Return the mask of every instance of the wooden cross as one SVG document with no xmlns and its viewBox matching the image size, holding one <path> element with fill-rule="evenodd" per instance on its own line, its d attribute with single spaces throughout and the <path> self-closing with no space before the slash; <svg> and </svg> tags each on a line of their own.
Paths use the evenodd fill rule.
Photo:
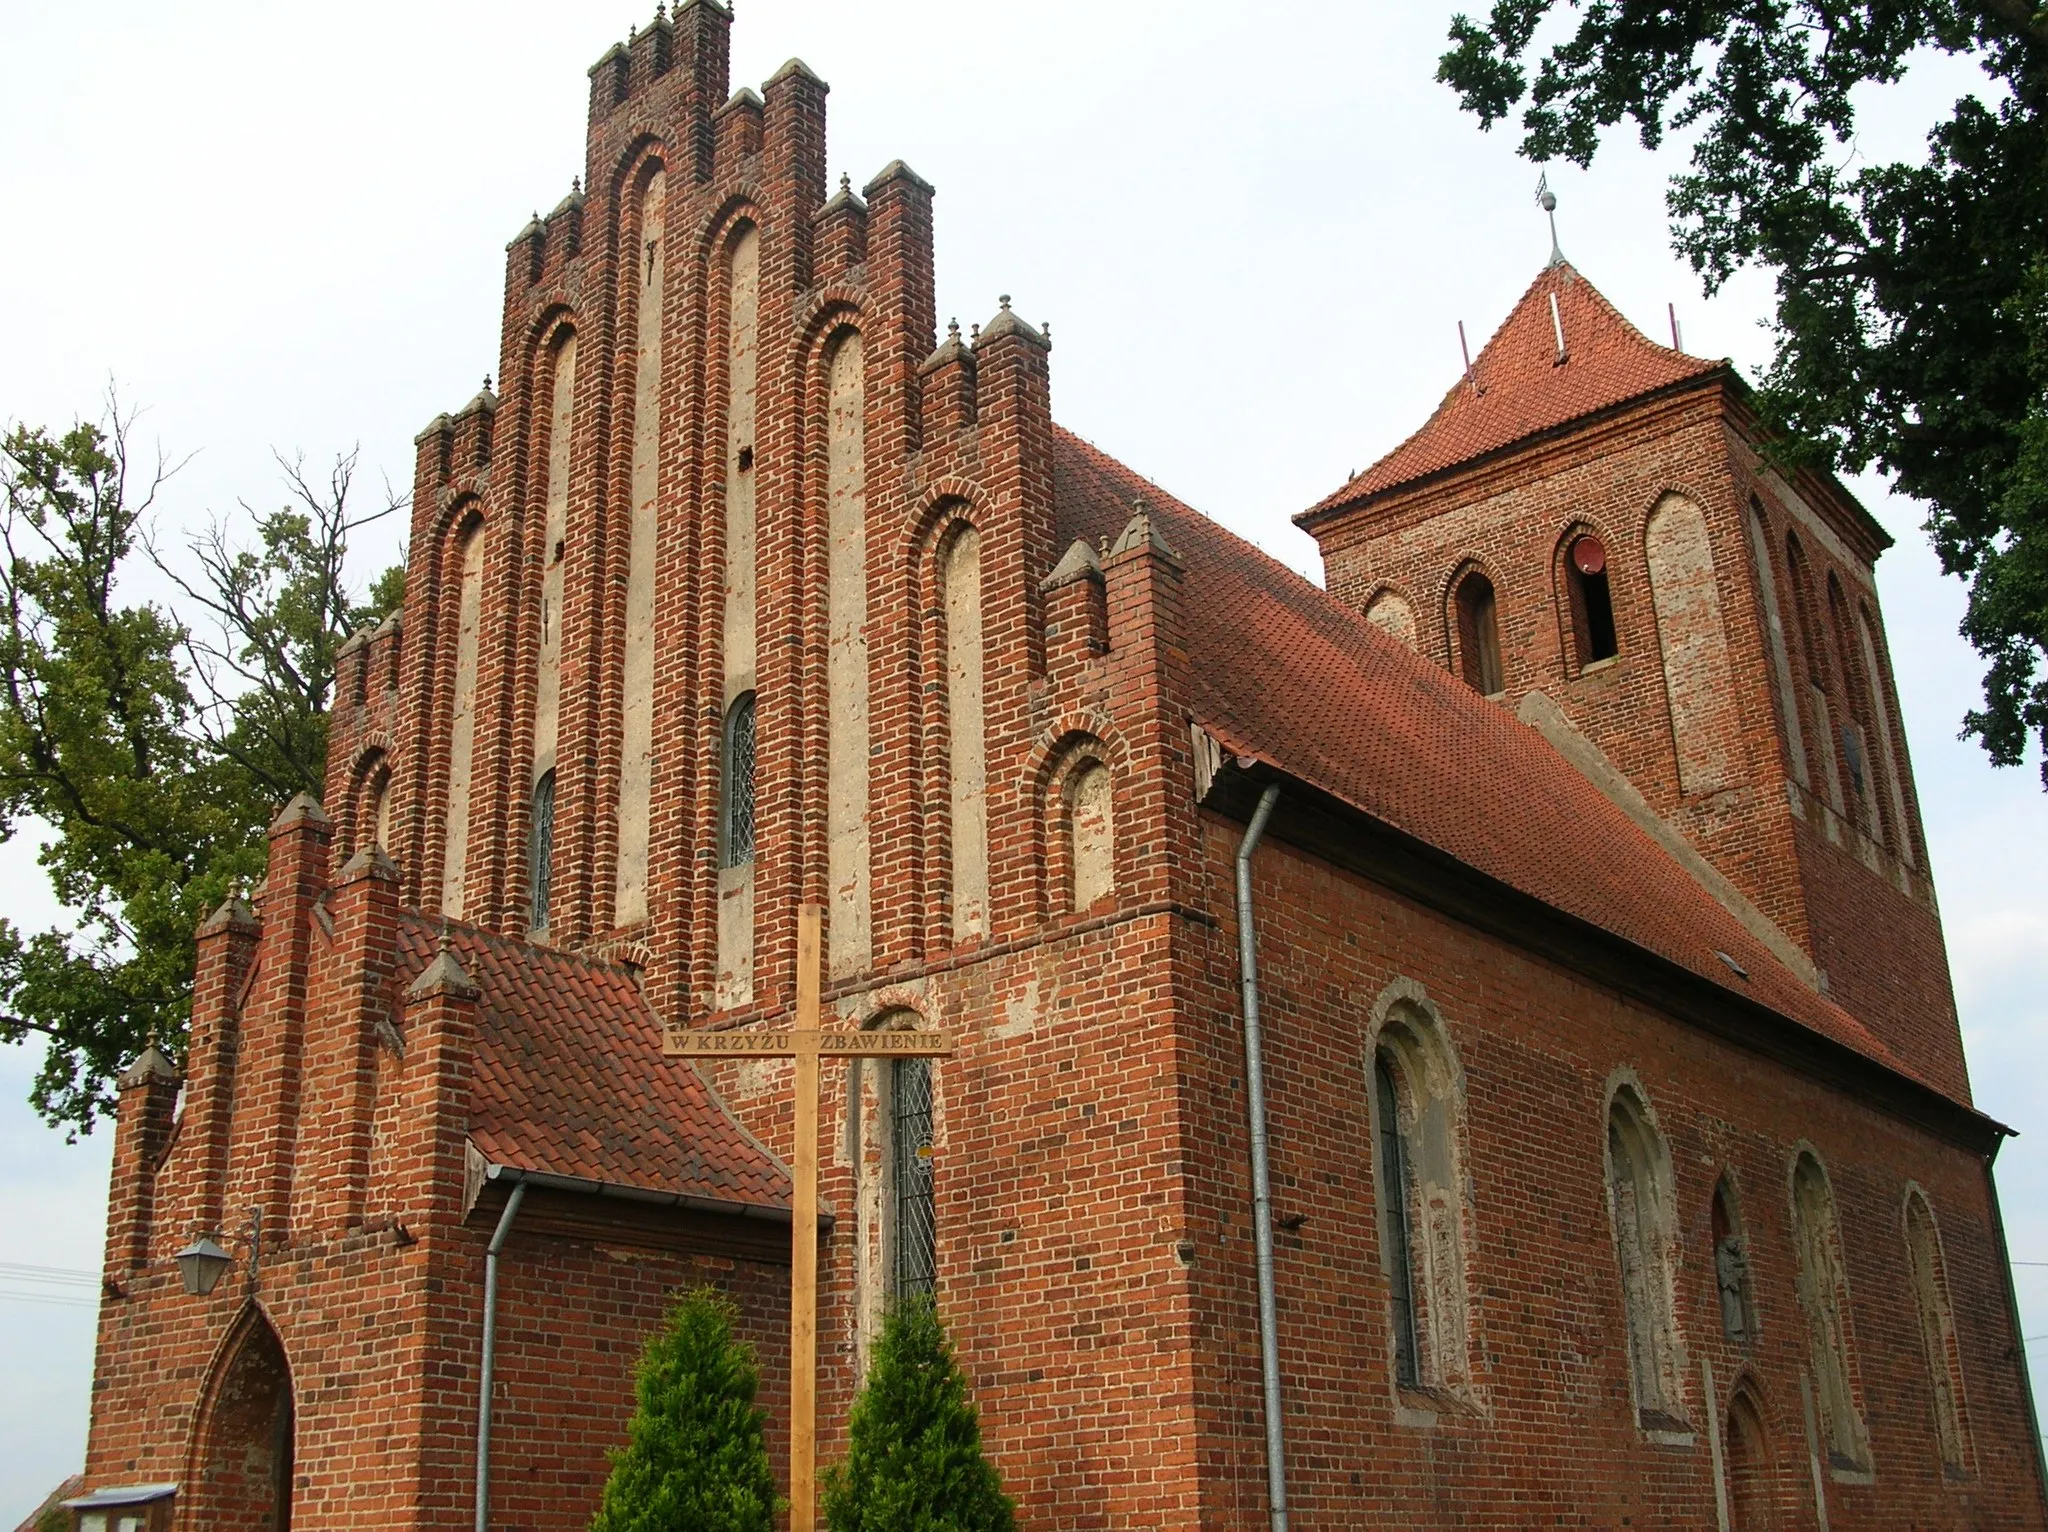
<svg viewBox="0 0 2048 1532">
<path fill-rule="evenodd" d="M 821 907 L 807 903 L 799 911 L 796 1022 L 794 1030 L 712 1032 L 668 1031 L 663 1052 L 674 1058 L 791 1058 L 795 1059 L 790 1352 L 790 1532 L 814 1532 L 816 1501 L 816 1386 L 818 1104 L 820 1058 L 941 1058 L 954 1053 L 954 1036 L 945 1032 L 820 1030 Z"/>
</svg>

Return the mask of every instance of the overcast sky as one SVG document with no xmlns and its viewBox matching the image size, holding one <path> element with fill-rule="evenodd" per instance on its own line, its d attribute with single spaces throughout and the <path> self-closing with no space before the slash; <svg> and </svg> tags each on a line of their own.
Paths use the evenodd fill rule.
<svg viewBox="0 0 2048 1532">
<path fill-rule="evenodd" d="M 1510 134 L 1482 135 L 1431 77 L 1451 5 L 1022 0 L 741 0 L 732 82 L 758 84 L 794 54 L 831 82 L 831 167 L 860 183 L 898 156 L 936 184 L 940 315 L 985 323 L 1006 291 L 1027 319 L 1054 321 L 1053 408 L 1061 421 L 1302 570 L 1318 574 L 1313 546 L 1286 519 L 1413 431 L 1459 374 L 1458 321 L 1479 345 L 1547 257 L 1549 239 Z M 110 377 L 145 410 L 143 440 L 194 457 L 167 494 L 166 533 L 235 505 L 281 503 L 271 448 L 324 460 L 360 441 L 368 481 L 410 486 L 413 433 L 472 396 L 497 357 L 504 243 L 582 170 L 588 67 L 641 16 L 635 4 L 362 0 L 343 6 L 0 0 L 0 283 L 13 317 L 0 346 L 0 420 L 62 425 L 95 411 Z M 1955 730 L 1976 697 L 1977 661 L 1955 633 L 1964 593 L 1940 575 L 1918 529 L 1923 512 L 1867 480 L 1856 486 L 1898 541 L 1878 571 L 1980 1107 L 2026 1132 L 1999 1160 L 2014 1255 L 2031 1334 L 2048 1331 L 2048 1086 L 2041 1083 L 2048 989 L 2048 808 L 2033 768 L 1997 773 Z M 82 1461 L 108 1135 L 68 1147 L 22 1104 L 35 1061 L 25 1049 L 0 1055 L 0 1419 L 0 1526 Z M 1710 303 L 1668 249 L 1662 181 L 1679 160 L 1618 140 L 1589 173 L 1552 168 L 1564 251 L 1627 315 L 1660 340 L 1675 301 L 1689 352 L 1733 358 L 1753 376 L 1767 354 L 1768 283 L 1744 278 Z M 1917 151 L 1927 121 L 1973 77 L 1939 60 L 1868 104 L 1859 151 L 1874 161 Z M 0 847 L 0 914 L 38 926 L 53 917 L 28 845 Z M 353 550 L 363 578 L 397 556 L 397 527 Z M 84 1274 L 81 1283 L 35 1282 L 23 1265 Z"/>
</svg>

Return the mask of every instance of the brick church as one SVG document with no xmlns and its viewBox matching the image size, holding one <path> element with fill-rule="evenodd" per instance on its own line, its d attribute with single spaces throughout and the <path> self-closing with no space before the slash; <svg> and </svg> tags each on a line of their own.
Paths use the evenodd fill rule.
<svg viewBox="0 0 2048 1532">
<path fill-rule="evenodd" d="M 789 1396 L 791 1064 L 666 1057 L 665 1033 L 789 1026 L 801 904 L 823 906 L 826 1026 L 952 1030 L 953 1057 L 828 1064 L 821 1113 L 820 1458 L 833 1462 L 879 1320 L 896 1294 L 936 1293 L 1024 1528 L 1469 1527 L 2010 1528 L 2048 1525 L 1990 1162 L 2006 1130 L 1974 1109 L 1873 571 L 1888 536 L 1833 478 L 1774 469 L 1736 373 L 1644 337 L 1562 258 L 1552 260 L 1415 435 L 1296 518 L 1323 550 L 1320 589 L 1053 422 L 1049 337 L 1008 304 L 965 336 L 934 309 L 932 187 L 899 160 L 858 190 L 827 181 L 825 83 L 794 59 L 760 89 L 728 89 L 728 11 L 687 0 L 592 67 L 586 174 L 508 247 L 499 383 L 420 433 L 404 611 L 343 649 L 323 802 L 298 798 L 272 824 L 267 879 L 203 925 L 186 1053 L 146 1052 L 122 1078 L 82 1529 L 575 1528 L 587 1525 L 632 1404 L 632 1363 L 675 1294 L 706 1282 L 731 1294 L 758 1355 L 778 1463 Z"/>
</svg>

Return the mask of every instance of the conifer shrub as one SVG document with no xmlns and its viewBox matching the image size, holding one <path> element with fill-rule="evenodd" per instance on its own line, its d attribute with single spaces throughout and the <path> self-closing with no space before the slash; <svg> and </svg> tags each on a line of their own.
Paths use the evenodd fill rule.
<svg viewBox="0 0 2048 1532">
<path fill-rule="evenodd" d="M 716 1290 L 700 1287 L 675 1304 L 664 1327 L 650 1339 L 637 1370 L 637 1401 L 626 1446 L 616 1451 L 592 1532 L 773 1532 L 778 1499 L 763 1432 L 763 1413 L 754 1404 L 759 1379 L 751 1347 L 733 1338 L 734 1307 Z"/>
<path fill-rule="evenodd" d="M 825 1476 L 823 1510 L 829 1532 L 1012 1532 L 1014 1506 L 982 1451 L 977 1413 L 931 1299 L 919 1298 L 900 1302 L 889 1315 L 872 1354 L 868 1378 L 852 1412 L 848 1457 Z"/>
</svg>

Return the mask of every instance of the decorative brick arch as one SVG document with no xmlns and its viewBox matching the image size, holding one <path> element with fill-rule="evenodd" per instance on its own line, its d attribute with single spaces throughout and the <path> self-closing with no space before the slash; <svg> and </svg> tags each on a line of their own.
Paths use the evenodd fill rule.
<svg viewBox="0 0 2048 1532">
<path fill-rule="evenodd" d="M 1753 1371 L 1745 1367 L 1733 1381 L 1716 1427 L 1722 1434 L 1721 1454 L 1730 1525 L 1739 1532 L 1756 1532 L 1784 1525 L 1777 1444 L 1783 1435 L 1769 1408 L 1761 1383 Z"/>
<path fill-rule="evenodd" d="M 180 1506 L 180 1524 L 219 1532 L 282 1532 L 289 1526 L 296 1416 L 291 1368 L 280 1336 L 261 1306 L 252 1300 L 237 1318 L 217 1350 L 200 1398 Z"/>
<path fill-rule="evenodd" d="M 1072 714 L 1062 717 L 1042 733 L 1029 767 L 1029 804 L 1040 841 L 1035 862 L 1043 880 L 1035 893 L 1038 916 L 1086 913 L 1086 909 L 1114 897 L 1124 859 L 1119 853 L 1116 823 L 1126 775 L 1123 742 L 1106 716 Z M 1077 894 L 1090 894 L 1087 905 L 1077 905 Z M 1087 801 L 1077 803 L 1077 793 L 1086 791 Z M 1107 778 L 1091 776 L 1098 768 Z"/>
<path fill-rule="evenodd" d="M 741 181 L 730 185 L 714 211 L 700 223 L 695 233 L 695 253 L 700 264 L 708 262 L 725 249 L 741 224 L 748 224 L 758 228 L 761 222 L 761 209 L 767 200 L 759 187 L 752 183 Z"/>
</svg>

